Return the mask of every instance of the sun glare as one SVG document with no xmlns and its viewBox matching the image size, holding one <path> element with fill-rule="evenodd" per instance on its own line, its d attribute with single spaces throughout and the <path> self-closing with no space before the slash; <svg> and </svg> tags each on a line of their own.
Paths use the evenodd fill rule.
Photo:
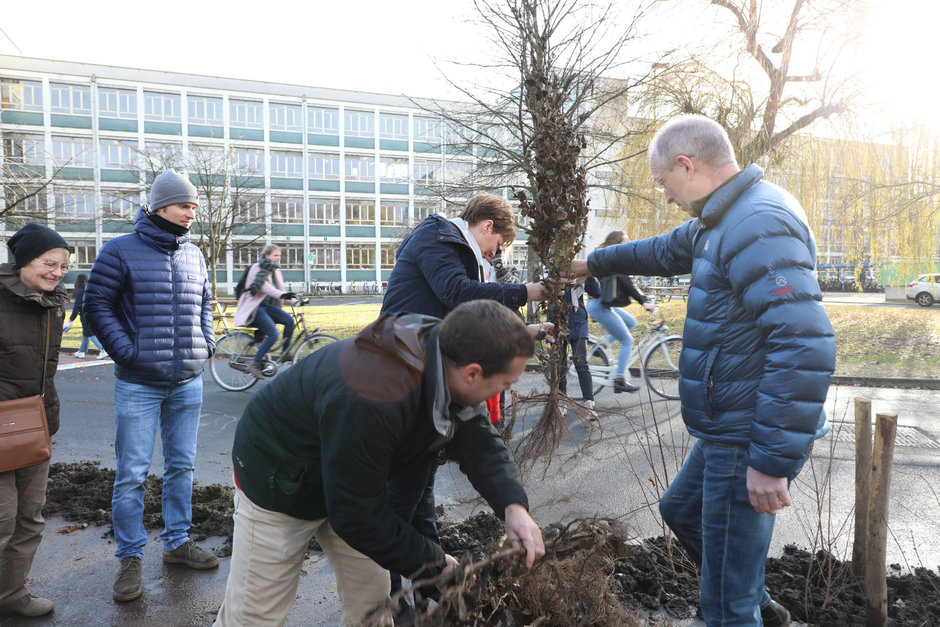
<svg viewBox="0 0 940 627">
<path fill-rule="evenodd" d="M 938 37 L 937 26 L 940 21 L 940 4 L 933 0 L 880 0 L 871 12 L 863 35 L 867 44 L 862 62 L 867 84 L 871 85 L 871 103 L 888 114 L 918 118 L 936 118 L 936 109 L 940 96 L 940 82 L 936 80 L 934 64 Z"/>
</svg>

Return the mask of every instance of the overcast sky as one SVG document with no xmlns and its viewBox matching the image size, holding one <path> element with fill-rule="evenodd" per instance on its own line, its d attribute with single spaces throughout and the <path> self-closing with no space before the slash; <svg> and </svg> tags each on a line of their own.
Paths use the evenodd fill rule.
<svg viewBox="0 0 940 627">
<path fill-rule="evenodd" d="M 476 23 L 472 0 L 252 0 L 164 0 L 158 3 L 129 3 L 125 0 L 46 0 L 29 2 L 0 0 L 0 52 L 27 56 L 384 93 L 456 99 L 460 95 L 443 81 L 442 72 L 463 86 L 481 81 L 481 73 L 456 63 L 485 63 L 493 59 L 494 45 L 489 42 L 490 32 Z M 891 110 L 902 115 L 914 113 L 935 118 L 934 110 L 940 97 L 940 82 L 932 77 L 936 26 L 940 21 L 940 4 L 934 0 L 875 0 L 881 5 L 863 31 L 870 41 L 858 62 L 875 81 L 879 91 L 870 98 L 887 102 Z M 676 0 L 657 9 L 673 12 L 665 19 L 658 19 L 649 37 L 633 47 L 645 51 L 669 48 L 688 49 L 710 33 L 727 33 L 727 29 L 713 27 L 717 10 L 704 1 Z M 483 83 L 494 80 L 491 72 L 482 75 Z M 631 3 L 624 0 L 615 6 L 630 7 Z"/>
</svg>

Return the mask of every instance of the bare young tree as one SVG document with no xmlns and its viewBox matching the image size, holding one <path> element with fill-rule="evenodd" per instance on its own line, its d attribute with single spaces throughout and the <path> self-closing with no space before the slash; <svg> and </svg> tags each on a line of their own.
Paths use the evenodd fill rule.
<svg viewBox="0 0 940 627">
<path fill-rule="evenodd" d="M 62 182 L 61 172 L 69 165 L 69 161 L 54 164 L 49 175 L 45 166 L 46 156 L 41 146 L 41 135 L 39 142 L 31 141 L 30 136 L 4 131 L 2 161 L 0 165 L 0 183 L 4 190 L 0 212 L 0 219 L 21 223 L 29 221 L 44 221 L 49 217 L 46 196 L 54 182 L 58 187 Z"/>
<path fill-rule="evenodd" d="M 608 170 L 624 157 L 617 146 L 631 131 L 612 133 L 607 125 L 593 124 L 599 112 L 619 99 L 623 100 L 652 77 L 653 69 L 629 79 L 613 78 L 625 68 L 624 51 L 648 5 L 643 2 L 631 5 L 625 21 L 618 12 L 627 5 L 590 3 L 583 0 L 475 0 L 476 11 L 499 58 L 481 69 L 506 81 L 502 87 L 497 80 L 471 88 L 451 84 L 461 92 L 466 104 L 445 103 L 425 108 L 443 123 L 444 177 L 417 182 L 455 204 L 479 191 L 506 192 L 520 206 L 521 227 L 528 235 L 531 277 L 537 272 L 544 276 L 547 296 L 543 304 L 562 336 L 567 334 L 568 305 L 563 300 L 564 285 L 558 280 L 581 248 L 589 214 L 589 186 L 606 186 L 609 176 L 594 176 L 590 173 Z M 519 458 L 524 461 L 555 451 L 565 426 L 562 410 L 569 401 L 558 391 L 560 354 L 549 350 L 545 365 L 550 386 L 539 425 L 524 440 Z M 647 60 L 641 67 L 653 67 Z"/>
</svg>

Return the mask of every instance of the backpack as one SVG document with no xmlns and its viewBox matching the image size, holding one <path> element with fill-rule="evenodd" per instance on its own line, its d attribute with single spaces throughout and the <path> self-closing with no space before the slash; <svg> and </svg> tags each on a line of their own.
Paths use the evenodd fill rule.
<svg viewBox="0 0 940 627">
<path fill-rule="evenodd" d="M 235 287 L 235 297 L 239 298 L 246 289 L 247 287 L 246 283 L 249 272 L 251 265 L 248 265 L 245 269 Z"/>
</svg>

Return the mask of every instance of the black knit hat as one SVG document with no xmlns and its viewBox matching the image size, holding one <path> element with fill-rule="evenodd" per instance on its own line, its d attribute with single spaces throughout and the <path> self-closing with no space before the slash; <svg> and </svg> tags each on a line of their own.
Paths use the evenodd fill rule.
<svg viewBox="0 0 940 627">
<path fill-rule="evenodd" d="M 28 223 L 7 240 L 7 246 L 14 257 L 14 265 L 18 268 L 23 268 L 34 259 L 49 250 L 56 248 L 66 248 L 71 255 L 73 251 L 62 236 L 50 228 L 34 223 Z"/>
</svg>

